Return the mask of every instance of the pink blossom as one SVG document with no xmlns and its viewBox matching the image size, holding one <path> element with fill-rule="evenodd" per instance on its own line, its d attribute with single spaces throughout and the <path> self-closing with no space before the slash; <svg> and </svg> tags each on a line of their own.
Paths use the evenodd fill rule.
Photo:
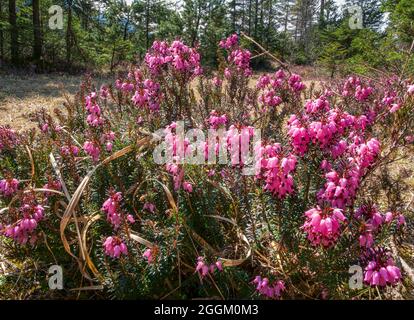
<svg viewBox="0 0 414 320">
<path fill-rule="evenodd" d="M 44 219 L 44 207 L 36 203 L 36 200 L 29 196 L 24 198 L 22 207 L 20 207 L 19 211 L 21 215 L 21 219 L 15 223 L 6 226 L 4 232 L 4 236 L 11 238 L 18 243 L 23 245 L 28 242 L 33 245 L 37 240 L 37 236 L 35 231 L 38 226 L 39 222 Z"/>
<path fill-rule="evenodd" d="M 280 298 L 282 293 L 286 290 L 284 282 L 281 280 L 276 281 L 271 284 L 268 278 L 263 278 L 263 280 L 260 276 L 256 276 L 253 282 L 256 285 L 256 289 L 260 294 L 272 299 L 278 299 Z"/>
<path fill-rule="evenodd" d="M 147 260 L 148 264 L 150 264 L 154 261 L 154 257 L 152 249 L 146 249 L 144 253 L 143 252 L 143 257 Z"/>
<path fill-rule="evenodd" d="M 156 208 L 156 206 L 152 203 L 146 202 L 143 207 L 143 210 L 147 210 L 152 213 L 154 213 Z"/>
<path fill-rule="evenodd" d="M 341 225 L 346 219 L 343 214 L 341 209 L 333 208 L 328 208 L 322 209 L 318 206 L 315 208 L 313 208 L 305 212 L 306 219 L 305 223 L 302 227 L 307 234 L 308 240 L 315 246 L 320 245 L 324 247 L 330 247 L 336 243 L 341 233 Z"/>
<path fill-rule="evenodd" d="M 105 250 L 105 254 L 111 257 L 116 259 L 121 257 L 121 255 L 128 255 L 128 251 L 127 247 L 123 241 L 118 237 L 114 236 L 111 236 L 107 238 L 103 244 Z"/>
<path fill-rule="evenodd" d="M 367 264 L 364 270 L 364 282 L 372 286 L 379 286 L 384 287 L 388 285 L 394 285 L 400 281 L 402 277 L 400 270 L 397 266 L 396 268 L 394 261 L 387 251 L 381 248 L 377 249 L 369 249 L 365 255 L 364 260 Z"/>
<path fill-rule="evenodd" d="M 19 186 L 19 182 L 17 179 L 13 178 L 8 178 L 10 179 L 4 179 L 0 180 L 0 194 L 3 195 L 7 197 L 14 195 L 18 190 Z"/>
<path fill-rule="evenodd" d="M 101 150 L 100 151 L 100 146 L 95 143 L 91 141 L 86 141 L 83 146 L 84 151 L 90 156 L 93 158 L 91 159 L 95 162 L 98 162 Z"/>
<path fill-rule="evenodd" d="M 192 185 L 188 182 L 187 181 L 183 182 L 183 189 L 189 193 L 192 193 L 193 189 Z"/>
<path fill-rule="evenodd" d="M 223 48 L 224 49 L 230 49 L 234 47 L 238 44 L 238 38 L 237 34 L 233 34 L 226 39 L 222 40 L 219 42 L 219 46 Z"/>
</svg>

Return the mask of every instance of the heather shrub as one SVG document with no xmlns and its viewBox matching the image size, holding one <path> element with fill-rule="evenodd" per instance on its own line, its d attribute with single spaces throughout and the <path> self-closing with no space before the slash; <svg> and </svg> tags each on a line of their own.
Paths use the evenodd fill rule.
<svg viewBox="0 0 414 320">
<path fill-rule="evenodd" d="M 120 75 L 114 84 L 96 88 L 91 77 L 85 78 L 76 97 L 67 101 L 64 111 L 58 110 L 51 114 L 41 111 L 33 115 L 39 129 L 18 133 L 7 127 L 0 128 L 1 202 L 0 228 L 5 257 L 19 268 L 24 279 L 16 282 L 32 297 L 167 298 L 270 299 L 319 298 L 376 298 L 405 293 L 412 284 L 401 264 L 396 244 L 407 232 L 411 217 L 403 193 L 402 181 L 384 177 L 394 162 L 412 152 L 414 139 L 413 124 L 414 84 L 397 76 L 380 79 L 362 79 L 354 76 L 332 83 L 305 85 L 300 76 L 282 68 L 271 74 L 262 75 L 252 87 L 251 53 L 239 46 L 239 39 L 234 35 L 219 42 L 224 59 L 218 71 L 211 76 L 203 75 L 199 51 L 180 42 L 154 42 L 143 63 Z M 48 268 L 56 264 L 63 267 L 65 291 L 49 291 L 45 280 Z M 181 136 L 180 129 L 222 130 L 224 139 L 196 142 L 191 135 Z M 361 266 L 363 286 L 355 289 L 349 287 L 350 266 Z M 171 157 L 165 164 L 155 163 L 155 152 L 163 140 Z M 16 281 L 17 274 L 11 272 L 0 285 L 0 292 L 6 292 Z M 211 156 L 220 154 L 220 149 L 229 152 L 226 163 L 208 163 Z M 241 150 L 243 141 L 252 142 L 249 152 L 255 155 L 250 163 Z M 206 161 L 200 164 L 183 161 L 195 153 Z M 261 140 L 254 139 L 259 132 Z"/>
</svg>

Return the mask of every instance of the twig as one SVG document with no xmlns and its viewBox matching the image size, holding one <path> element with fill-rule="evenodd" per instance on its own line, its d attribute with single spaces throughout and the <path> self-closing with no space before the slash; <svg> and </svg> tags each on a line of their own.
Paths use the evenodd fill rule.
<svg viewBox="0 0 414 320">
<path fill-rule="evenodd" d="M 267 50 L 252 38 L 248 36 L 243 32 L 241 32 L 241 35 L 248 40 L 253 43 L 262 50 L 262 53 L 267 55 L 269 56 L 277 62 L 285 69 L 290 73 L 290 71 L 287 64 L 283 62 Z"/>
</svg>

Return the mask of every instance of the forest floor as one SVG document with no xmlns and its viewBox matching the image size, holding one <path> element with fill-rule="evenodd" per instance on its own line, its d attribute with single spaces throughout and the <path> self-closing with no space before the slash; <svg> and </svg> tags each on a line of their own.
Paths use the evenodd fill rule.
<svg viewBox="0 0 414 320">
<path fill-rule="evenodd" d="M 10 125 L 13 129 L 18 130 L 26 129 L 35 125 L 30 120 L 30 114 L 33 112 L 42 108 L 49 110 L 62 107 L 66 100 L 65 96 L 69 97 L 73 97 L 79 89 L 82 78 L 82 76 L 76 76 L 61 74 L 46 74 L 42 75 L 34 74 L 0 74 L 0 125 Z M 107 79 L 101 78 L 97 79 L 98 84 L 105 83 Z"/>
</svg>

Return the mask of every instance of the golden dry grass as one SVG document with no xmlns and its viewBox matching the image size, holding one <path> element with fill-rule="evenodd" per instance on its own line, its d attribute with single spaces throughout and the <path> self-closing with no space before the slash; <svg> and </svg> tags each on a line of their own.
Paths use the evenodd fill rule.
<svg viewBox="0 0 414 320">
<path fill-rule="evenodd" d="M 72 96 L 77 92 L 81 81 L 81 76 L 77 76 L 53 74 L 41 75 L 34 74 L 28 75 L 20 74 L 16 75 L 6 74 L 0 74 L 0 125 L 9 125 L 14 129 L 19 130 L 33 126 L 29 119 L 29 114 L 42 107 L 52 111 L 55 108 L 61 108 L 65 98 L 65 94 Z M 97 79 L 99 84 L 105 82 L 105 79 Z"/>
</svg>

